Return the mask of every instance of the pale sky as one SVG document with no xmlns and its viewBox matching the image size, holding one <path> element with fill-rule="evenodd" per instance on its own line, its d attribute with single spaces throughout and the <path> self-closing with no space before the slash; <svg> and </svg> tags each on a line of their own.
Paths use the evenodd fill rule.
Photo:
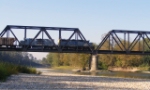
<svg viewBox="0 0 150 90">
<path fill-rule="evenodd" d="M 117 29 L 138 30 L 150 30 L 150 0 L 0 0 L 0 33 L 6 26 L 7 25 L 16 25 L 37 26 L 59 27 L 79 28 L 86 38 L 86 39 L 98 44 L 101 40 L 101 36 L 109 31 L 113 29 Z M 33 55 L 39 59 L 43 58 L 42 57 L 46 56 L 47 53 L 34 53 Z M 52 38 L 56 39 L 57 42 L 58 36 L 55 31 L 52 35 Z M 20 39 L 21 41 L 22 37 L 21 31 L 17 31 L 16 33 Z M 66 32 L 65 34 L 64 32 L 64 37 L 66 38 L 71 34 Z M 32 37 L 34 32 L 27 35 Z"/>
</svg>

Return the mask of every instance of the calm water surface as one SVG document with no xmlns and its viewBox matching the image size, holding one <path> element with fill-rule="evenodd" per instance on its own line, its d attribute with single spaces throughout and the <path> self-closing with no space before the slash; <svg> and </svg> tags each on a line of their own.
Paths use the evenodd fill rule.
<svg viewBox="0 0 150 90">
<path fill-rule="evenodd" d="M 52 72 L 67 73 L 72 74 L 87 75 L 102 76 L 118 77 L 131 78 L 135 78 L 146 79 L 150 79 L 150 72 L 142 73 L 144 72 L 128 72 L 114 71 L 100 70 L 96 72 L 91 72 L 87 71 L 81 72 L 74 72 L 70 70 L 51 70 Z"/>
<path fill-rule="evenodd" d="M 132 78 L 137 78 L 146 79 L 150 79 L 150 73 L 134 72 L 128 72 L 114 71 L 109 71 L 101 70 L 103 71 L 94 72 L 90 72 L 86 73 L 88 72 L 82 72 L 77 74 L 88 75 L 102 76 L 106 76 L 117 77 Z"/>
</svg>

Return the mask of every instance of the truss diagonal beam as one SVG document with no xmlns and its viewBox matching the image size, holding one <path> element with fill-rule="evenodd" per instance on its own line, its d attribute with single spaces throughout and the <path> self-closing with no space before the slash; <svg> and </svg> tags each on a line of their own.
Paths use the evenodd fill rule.
<svg viewBox="0 0 150 90">
<path fill-rule="evenodd" d="M 150 50 L 150 47 L 144 37 L 144 35 L 142 37 L 143 39 L 143 43 L 144 41 Z M 144 51 L 144 50 L 143 49 L 143 51 Z"/>
<path fill-rule="evenodd" d="M 117 38 L 121 44 L 124 48 L 124 50 L 127 50 L 125 46 L 124 44 L 123 46 L 123 44 L 116 33 L 114 33 L 114 34 Z"/>
<path fill-rule="evenodd" d="M 84 36 L 81 31 L 78 30 L 80 36 L 86 41 L 87 41 L 85 37 Z M 93 53 L 93 51 L 89 43 L 87 42 L 85 43 L 89 45 L 88 46 L 92 53 Z"/>
<path fill-rule="evenodd" d="M 136 37 L 133 41 L 128 47 L 129 52 L 130 50 L 132 50 L 132 49 L 134 46 L 138 42 L 138 40 L 140 40 L 140 37 L 139 34 Z M 139 38 L 138 37 L 139 37 Z M 137 39 L 138 38 L 138 39 Z M 133 45 L 134 44 L 134 45 Z"/>
<path fill-rule="evenodd" d="M 82 33 L 82 32 L 78 30 L 81 36 L 85 41 L 86 39 Z"/>
<path fill-rule="evenodd" d="M 52 42 L 57 50 L 59 50 L 55 43 L 54 42 L 54 41 L 47 31 L 45 29 L 44 31 L 46 35 L 47 35 L 49 39 L 51 39 Z"/>
<path fill-rule="evenodd" d="M 20 45 L 20 41 L 19 40 L 15 35 L 11 29 L 8 31 L 10 31 L 18 42 Z"/>
<path fill-rule="evenodd" d="M 97 50 L 99 50 L 108 38 L 108 36 L 109 38 L 111 33 L 108 33 L 100 43 L 96 49 Z"/>
<path fill-rule="evenodd" d="M 70 36 L 68 40 L 64 45 L 62 48 L 63 51 L 64 48 L 68 43 L 73 36 L 76 32 L 77 31 L 74 31 L 71 36 Z"/>
<path fill-rule="evenodd" d="M 111 34 L 113 38 L 121 50 L 123 51 L 122 47 L 120 45 L 116 39 L 113 35 L 114 34 Z"/>
<path fill-rule="evenodd" d="M 31 45 L 35 39 L 36 38 L 37 38 L 42 31 L 40 30 L 32 40 L 26 48 L 26 50 L 30 47 L 28 46 L 32 46 Z"/>
</svg>

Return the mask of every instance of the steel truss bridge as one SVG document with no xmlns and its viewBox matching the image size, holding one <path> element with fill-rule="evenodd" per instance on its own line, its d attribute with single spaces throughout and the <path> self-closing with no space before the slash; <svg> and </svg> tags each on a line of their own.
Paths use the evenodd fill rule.
<svg viewBox="0 0 150 90">
<path fill-rule="evenodd" d="M 68 38 L 66 43 L 64 44 L 67 45 L 71 40 L 80 41 L 78 40 L 87 41 L 83 34 L 82 33 L 78 28 L 72 28 L 54 27 L 49 27 L 31 26 L 25 26 L 11 25 L 7 25 L 4 29 L 0 34 L 0 38 L 7 38 L 4 40 L 6 40 L 5 44 L 1 43 L 3 42 L 1 39 L 0 44 L 0 51 L 12 51 L 31 52 L 46 52 L 65 53 L 80 53 L 99 54 L 127 54 L 131 55 L 132 54 L 143 55 L 150 54 L 150 31 L 146 31 L 128 30 L 112 30 L 107 33 L 102 39 L 98 46 L 97 45 L 94 49 L 90 44 L 91 43 L 86 42 L 87 46 L 87 48 L 85 49 L 81 49 L 78 45 L 73 48 L 68 47 L 64 46 L 60 46 L 60 45 L 55 43 L 53 39 L 53 37 L 51 37 L 51 33 L 47 32 L 50 31 L 54 31 L 52 30 L 58 31 L 59 34 L 58 37 L 59 40 L 63 39 L 62 36 L 62 31 L 65 32 L 71 31 L 73 33 Z M 27 38 L 27 32 L 31 30 L 35 30 L 38 31 L 36 35 L 34 36 L 33 37 L 31 42 L 29 42 L 29 44 L 25 46 L 21 45 L 21 41 L 19 40 L 18 35 L 15 34 L 13 30 L 15 29 L 19 30 L 17 31 L 23 30 L 24 34 L 24 40 L 28 39 Z M 45 34 L 48 38 L 48 39 L 52 41 L 53 46 L 51 47 L 45 48 L 45 45 L 42 43 L 41 47 L 35 48 L 31 48 L 33 45 L 33 41 L 37 39 L 40 34 L 42 34 L 41 40 L 42 40 L 46 39 L 44 37 Z M 10 45 L 6 43 L 8 39 L 9 37 L 10 39 L 10 33 L 15 39 L 16 44 Z"/>
</svg>

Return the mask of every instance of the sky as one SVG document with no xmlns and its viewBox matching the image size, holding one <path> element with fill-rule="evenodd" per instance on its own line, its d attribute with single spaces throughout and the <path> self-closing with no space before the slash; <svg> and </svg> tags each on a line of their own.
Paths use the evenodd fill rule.
<svg viewBox="0 0 150 90">
<path fill-rule="evenodd" d="M 0 33 L 6 26 L 7 25 L 15 25 L 36 26 L 58 27 L 60 27 L 79 28 L 81 32 L 82 32 L 86 39 L 97 44 L 101 42 L 101 37 L 111 30 L 114 29 L 138 30 L 142 30 L 146 31 L 150 30 L 150 0 L 0 0 Z M 33 55 L 39 59 L 45 57 L 47 53 L 32 53 Z M 57 32 L 53 32 L 52 37 L 53 38 L 54 38 L 56 42 L 58 38 Z M 22 37 L 23 39 L 21 32 L 22 31 L 15 31 L 21 41 Z M 63 35 L 65 38 L 69 37 L 70 33 L 64 31 Z M 36 33 L 37 32 L 29 32 L 29 37 Z"/>
</svg>

